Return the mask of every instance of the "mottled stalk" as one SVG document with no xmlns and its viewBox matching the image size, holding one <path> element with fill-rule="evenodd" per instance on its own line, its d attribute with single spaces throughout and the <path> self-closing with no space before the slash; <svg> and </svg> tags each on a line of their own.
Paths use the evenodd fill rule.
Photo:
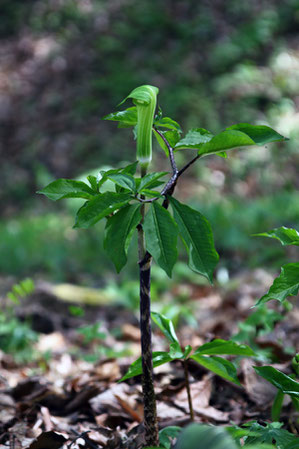
<svg viewBox="0 0 299 449">
<path fill-rule="evenodd" d="M 150 254 L 146 251 L 144 237 L 144 232 L 141 223 L 138 227 L 138 243 L 139 265 L 140 295 L 140 322 L 141 338 L 142 360 L 142 387 L 143 393 L 144 415 L 145 437 L 146 445 L 151 446 L 158 446 L 159 442 L 156 402 L 153 379 L 152 344 L 151 317 L 150 287 L 151 279 L 151 268 L 152 258 Z M 141 206 L 142 220 L 143 222 L 145 205 Z M 142 169 L 142 176 L 145 176 L 146 168 Z"/>
</svg>

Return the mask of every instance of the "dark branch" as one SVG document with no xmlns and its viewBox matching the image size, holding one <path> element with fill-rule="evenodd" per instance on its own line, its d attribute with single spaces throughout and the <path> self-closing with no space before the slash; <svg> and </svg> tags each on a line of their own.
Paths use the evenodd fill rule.
<svg viewBox="0 0 299 449">
<path fill-rule="evenodd" d="M 197 160 L 200 158 L 200 155 L 195 156 L 191 161 L 189 161 L 180 171 L 179 169 L 178 176 L 178 177 L 182 175 L 185 171 L 186 170 Z"/>
<path fill-rule="evenodd" d="M 173 193 L 178 179 L 196 160 L 200 158 L 200 155 L 195 156 L 192 160 L 187 163 L 182 169 L 178 170 L 176 164 L 174 156 L 174 150 L 169 143 L 165 137 L 162 132 L 161 132 L 154 127 L 153 128 L 156 132 L 162 139 L 168 149 L 170 162 L 172 168 L 172 172 L 173 172 L 171 177 L 164 187 L 161 192 L 161 196 L 165 196 L 162 206 L 167 209 L 169 201 L 168 202 L 167 196 L 171 196 Z M 150 199 L 135 198 L 142 203 L 151 203 L 160 198 L 156 197 Z"/>
</svg>

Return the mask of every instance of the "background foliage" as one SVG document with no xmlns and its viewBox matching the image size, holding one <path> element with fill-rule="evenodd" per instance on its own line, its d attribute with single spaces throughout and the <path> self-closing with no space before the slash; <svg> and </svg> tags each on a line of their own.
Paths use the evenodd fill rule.
<svg viewBox="0 0 299 449">
<path fill-rule="evenodd" d="M 38 0 L 32 1 L 4 0 L 1 6 L 0 33 L 1 42 L 0 61 L 0 172 L 3 188 L 0 193 L 1 211 L 0 272 L 20 276 L 36 273 L 58 279 L 85 283 L 90 275 L 98 283 L 114 269 L 102 250 L 101 224 L 87 234 L 84 230 L 72 230 L 72 215 L 78 204 L 75 199 L 52 205 L 46 200 L 35 195 L 35 191 L 57 177 L 82 177 L 105 166 L 133 160 L 135 153 L 135 146 L 130 130 L 116 130 L 113 123 L 100 122 L 100 118 L 115 109 L 117 104 L 136 86 L 146 83 L 160 87 L 159 101 L 164 113 L 179 121 L 185 131 L 191 127 L 203 127 L 216 132 L 237 122 L 268 124 L 291 138 L 289 142 L 263 149 L 259 148 L 244 150 L 224 160 L 216 156 L 200 163 L 193 169 L 193 177 L 184 180 L 179 184 L 181 198 L 188 197 L 192 207 L 199 207 L 212 223 L 222 265 L 233 271 L 249 265 L 254 267 L 272 263 L 275 269 L 292 258 L 292 249 L 288 252 L 249 235 L 284 225 L 296 227 L 299 217 L 296 168 L 298 162 L 297 143 L 298 139 L 299 43 L 298 34 L 299 0 L 240 2 L 236 0 L 210 2 L 206 1 L 110 0 Z M 161 150 L 156 148 L 155 162 L 160 170 L 169 169 Z M 125 275 L 136 270 L 133 261 Z"/>
</svg>

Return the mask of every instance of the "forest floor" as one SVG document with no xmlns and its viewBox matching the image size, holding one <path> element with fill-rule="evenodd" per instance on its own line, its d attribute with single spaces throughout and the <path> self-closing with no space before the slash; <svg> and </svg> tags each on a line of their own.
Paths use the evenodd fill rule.
<svg viewBox="0 0 299 449">
<path fill-rule="evenodd" d="M 30 318 L 33 328 L 40 333 L 33 350 L 37 355 L 25 363 L 17 363 L 11 355 L 0 351 L 0 448 L 29 449 L 81 448 L 138 449 L 143 445 L 143 413 L 140 375 L 119 383 L 119 379 L 125 374 L 129 366 L 140 354 L 140 334 L 138 326 L 138 313 L 119 305 L 117 301 L 98 306 L 71 304 L 56 298 L 42 282 L 14 311 L 21 319 Z M 284 311 L 279 304 L 272 301 L 250 322 L 248 316 L 255 313 L 256 309 L 250 309 L 267 290 L 273 278 L 262 269 L 253 272 L 240 274 L 232 280 L 229 287 L 213 287 L 189 284 L 179 284 L 167 293 L 170 300 L 183 292 L 188 296 L 187 307 L 180 309 L 192 311 L 179 321 L 177 333 L 183 346 L 191 344 L 194 348 L 215 338 L 229 339 L 238 333 L 242 342 L 252 345 L 257 354 L 255 359 L 242 358 L 238 362 L 238 376 L 242 386 L 228 382 L 208 371 L 189 359 L 189 369 L 195 421 L 219 425 L 240 425 L 253 420 L 263 423 L 271 421 L 271 407 L 277 391 L 275 387 L 255 373 L 253 365 L 265 364 L 274 366 L 287 374 L 291 372 L 291 358 L 298 349 L 299 310 L 294 308 L 288 312 Z M 155 382 L 160 430 L 169 426 L 185 426 L 190 420 L 183 368 L 179 360 L 155 368 Z M 298 417 L 294 411 L 291 401 L 286 396 L 281 415 L 281 421 L 289 432 L 298 434 Z M 154 350 L 167 350 L 165 337 L 154 327 Z M 153 309 L 158 311 L 162 304 L 153 303 Z M 262 362 L 271 354 L 272 361 Z"/>
</svg>

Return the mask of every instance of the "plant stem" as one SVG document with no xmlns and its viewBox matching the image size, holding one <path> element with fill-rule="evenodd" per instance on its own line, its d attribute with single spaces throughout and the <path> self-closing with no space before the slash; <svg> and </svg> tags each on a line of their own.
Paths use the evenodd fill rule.
<svg viewBox="0 0 299 449">
<path fill-rule="evenodd" d="M 280 390 L 279 389 L 274 400 L 271 411 L 271 417 L 272 421 L 279 421 L 284 397 L 284 393 Z"/>
<path fill-rule="evenodd" d="M 153 381 L 152 344 L 151 317 L 150 289 L 151 275 L 151 267 L 152 257 L 146 250 L 145 245 L 144 232 L 142 226 L 145 205 L 143 204 L 141 208 L 142 219 L 141 223 L 138 227 L 138 244 L 139 266 L 140 294 L 140 322 L 141 338 L 142 360 L 142 387 L 143 393 L 144 415 L 145 437 L 146 445 L 151 446 L 159 446 L 158 424 L 157 419 L 156 400 Z M 142 178 L 146 173 L 145 167 L 141 173 Z"/>
<path fill-rule="evenodd" d="M 194 421 L 194 413 L 192 400 L 190 386 L 189 377 L 188 364 L 187 360 L 182 361 L 184 369 L 185 385 L 187 392 L 188 399 L 189 411 L 191 421 Z"/>
</svg>

